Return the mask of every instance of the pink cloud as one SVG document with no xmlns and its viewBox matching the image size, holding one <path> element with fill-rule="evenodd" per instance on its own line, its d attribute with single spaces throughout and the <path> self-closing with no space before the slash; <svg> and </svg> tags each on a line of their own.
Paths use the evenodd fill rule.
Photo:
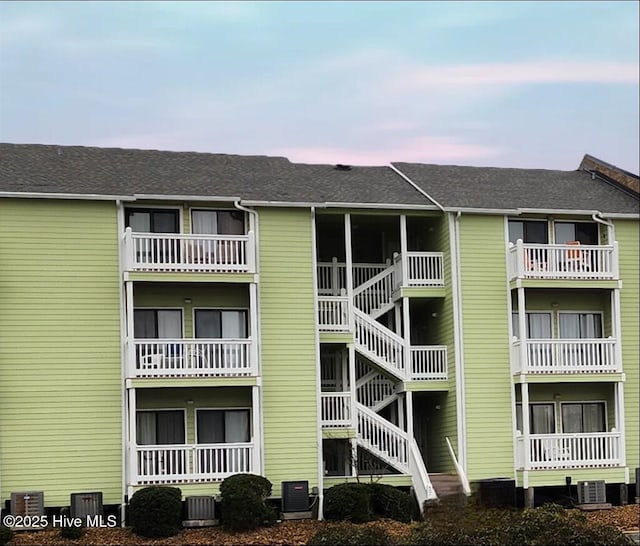
<svg viewBox="0 0 640 546">
<path fill-rule="evenodd" d="M 272 149 L 267 151 L 268 155 L 279 155 L 287 157 L 293 162 L 304 163 L 320 163 L 335 164 L 340 163 L 356 165 L 385 165 L 391 162 L 411 162 L 444 163 L 457 161 L 464 162 L 498 155 L 502 150 L 482 145 L 460 142 L 455 139 L 446 137 L 420 137 L 406 141 L 398 146 L 362 150 L 333 147 L 295 147 Z"/>
</svg>

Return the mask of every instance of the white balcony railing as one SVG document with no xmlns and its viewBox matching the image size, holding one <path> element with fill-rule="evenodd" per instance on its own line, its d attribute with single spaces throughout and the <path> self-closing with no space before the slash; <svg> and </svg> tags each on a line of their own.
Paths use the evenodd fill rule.
<svg viewBox="0 0 640 546">
<path fill-rule="evenodd" d="M 137 484 L 153 484 L 218 481 L 237 473 L 254 473 L 254 447 L 252 443 L 226 443 L 224 444 L 165 445 L 158 446 L 154 445 L 136 446 L 135 452 Z"/>
<path fill-rule="evenodd" d="M 255 273 L 255 252 L 254 235 L 252 231 L 245 235 L 197 235 L 162 233 L 134 233 L 128 227 L 124 236 L 124 247 L 125 267 L 126 271 L 151 272 L 194 272 L 217 273 Z"/>
<path fill-rule="evenodd" d="M 527 470 L 586 468 L 618 466 L 622 464 L 621 451 L 621 434 L 617 432 L 600 432 L 596 433 L 548 434 L 530 435 L 528 441 L 522 436 L 517 436 L 516 447 L 516 463 L 518 467 Z M 528 446 L 529 452 L 525 452 Z"/>
<path fill-rule="evenodd" d="M 523 365 L 521 355 L 521 342 L 516 339 L 512 345 L 513 373 L 543 374 L 548 373 L 600 373 L 621 372 L 621 367 L 616 360 L 616 340 L 611 338 L 603 339 L 530 339 L 525 341 L 525 356 L 526 360 Z"/>
<path fill-rule="evenodd" d="M 328 428 L 345 427 L 353 426 L 353 419 L 352 396 L 350 392 L 335 392 L 331 393 L 321 393 L 321 421 L 322 427 Z"/>
<path fill-rule="evenodd" d="M 616 241 L 611 245 L 552 244 L 525 244 L 519 239 L 514 246 L 512 243 L 508 249 L 508 274 L 510 280 L 517 278 L 527 279 L 618 279 L 618 249 Z"/>
<path fill-rule="evenodd" d="M 444 286 L 444 263 L 443 253 L 439 252 L 415 252 L 411 251 L 407 253 L 407 276 L 404 283 L 409 286 Z"/>
<path fill-rule="evenodd" d="M 134 340 L 133 344 L 134 348 L 132 358 L 132 376 L 143 378 L 174 377 L 231 377 L 256 375 L 256 367 L 252 359 L 252 341 L 248 339 L 199 339 L 195 340 L 173 339 L 152 340 Z"/>
<path fill-rule="evenodd" d="M 350 330 L 349 317 L 349 299 L 345 296 L 322 296 L 318 298 L 318 325 L 320 331 L 331 332 L 347 332 Z"/>
<path fill-rule="evenodd" d="M 447 346 L 411 346 L 410 350 L 411 358 L 411 371 L 409 379 L 414 380 L 445 380 L 448 378 L 447 359 Z"/>
</svg>

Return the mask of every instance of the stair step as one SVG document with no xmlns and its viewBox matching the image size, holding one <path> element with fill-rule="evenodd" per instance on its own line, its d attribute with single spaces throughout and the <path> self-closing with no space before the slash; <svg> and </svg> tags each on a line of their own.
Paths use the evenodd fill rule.
<svg viewBox="0 0 640 546">
<path fill-rule="evenodd" d="M 456 474 L 436 473 L 430 473 L 429 476 L 432 484 L 439 498 L 450 496 L 462 494 L 462 487 L 459 478 Z"/>
</svg>

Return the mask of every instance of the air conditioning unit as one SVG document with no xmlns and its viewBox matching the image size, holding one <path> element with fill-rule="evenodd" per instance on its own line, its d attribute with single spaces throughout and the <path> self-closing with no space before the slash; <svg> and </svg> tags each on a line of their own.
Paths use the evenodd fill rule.
<svg viewBox="0 0 640 546">
<path fill-rule="evenodd" d="M 88 516 L 100 516 L 104 515 L 103 506 L 103 497 L 101 492 L 90 492 L 88 493 L 71 493 L 71 499 L 70 514 L 72 518 L 81 517 L 85 522 Z"/>
<path fill-rule="evenodd" d="M 578 504 L 602 504 L 606 503 L 606 488 L 604 480 L 598 480 L 596 481 L 581 481 L 577 483 L 578 500 Z"/>
<path fill-rule="evenodd" d="M 44 516 L 44 491 L 33 491 L 31 492 L 17 492 L 11 493 L 11 513 L 15 516 Z"/>
<path fill-rule="evenodd" d="M 213 525 L 217 524 L 215 517 L 215 497 L 211 496 L 186 496 L 186 520 L 182 522 L 184 527 L 195 527 Z"/>
<path fill-rule="evenodd" d="M 309 492 L 308 481 L 293 481 L 289 482 L 282 482 L 282 513 L 293 512 L 305 512 L 309 510 Z"/>
</svg>

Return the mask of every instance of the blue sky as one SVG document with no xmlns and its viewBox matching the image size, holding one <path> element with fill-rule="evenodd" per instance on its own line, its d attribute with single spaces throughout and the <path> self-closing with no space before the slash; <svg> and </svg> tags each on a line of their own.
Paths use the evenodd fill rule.
<svg viewBox="0 0 640 546">
<path fill-rule="evenodd" d="M 394 161 L 574 170 L 586 152 L 633 172 L 639 172 L 639 3 L 634 1 L 502 2 L 14 2 L 0 1 L 0 142 L 128 147 L 244 154 L 282 155 L 303 163 L 385 164 Z"/>
</svg>

